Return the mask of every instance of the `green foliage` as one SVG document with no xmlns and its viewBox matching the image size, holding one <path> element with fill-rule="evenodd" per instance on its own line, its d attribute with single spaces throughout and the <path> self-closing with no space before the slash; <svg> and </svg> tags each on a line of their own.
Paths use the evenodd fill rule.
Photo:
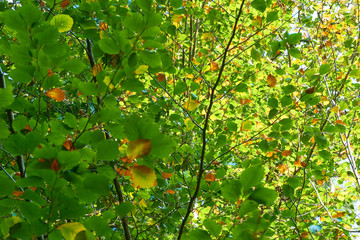
<svg viewBox="0 0 360 240">
<path fill-rule="evenodd" d="M 314 2 L 278 0 L 224 1 L 143 0 L 125 1 L 101 0 L 69 1 L 0 1 L 0 167 L 0 239 L 172 239 L 342 239 L 355 237 L 358 210 L 355 203 L 360 188 L 357 154 L 359 150 L 359 48 L 358 27 L 359 12 L 352 1 L 332 1 Z"/>
</svg>

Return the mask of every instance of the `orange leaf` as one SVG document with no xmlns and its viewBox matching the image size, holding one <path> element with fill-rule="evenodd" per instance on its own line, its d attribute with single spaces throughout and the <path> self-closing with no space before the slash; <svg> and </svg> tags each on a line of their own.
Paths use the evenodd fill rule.
<svg viewBox="0 0 360 240">
<path fill-rule="evenodd" d="M 170 194 L 175 194 L 175 191 L 174 191 L 170 189 L 165 191 Z"/>
<path fill-rule="evenodd" d="M 13 190 L 13 194 L 15 197 L 19 197 L 23 194 L 25 193 L 23 191 L 19 191 L 15 190 L 14 192 Z"/>
<path fill-rule="evenodd" d="M 60 169 L 59 165 L 56 159 L 57 158 L 53 159 L 53 160 L 51 164 L 51 169 L 55 171 L 56 172 Z"/>
<path fill-rule="evenodd" d="M 299 160 L 300 161 L 295 161 L 294 164 L 296 167 L 305 167 L 306 163 L 305 165 L 305 162 L 303 162 Z"/>
<path fill-rule="evenodd" d="M 98 63 L 94 65 L 92 69 L 92 73 L 94 77 L 100 72 L 103 70 L 102 65 L 99 63 Z"/>
<path fill-rule="evenodd" d="M 49 69 L 47 71 L 47 77 L 49 77 L 53 75 L 53 70 Z"/>
<path fill-rule="evenodd" d="M 324 180 L 317 180 L 317 184 L 320 185 L 322 185 L 324 182 Z"/>
<path fill-rule="evenodd" d="M 63 101 L 65 98 L 65 93 L 59 88 L 55 88 L 46 92 L 46 96 L 50 97 L 50 98 L 54 99 L 59 102 Z"/>
<path fill-rule="evenodd" d="M 286 164 L 282 164 L 278 165 L 278 168 L 281 173 L 282 173 L 286 171 L 288 169 Z"/>
<path fill-rule="evenodd" d="M 200 102 L 196 100 L 192 100 L 190 99 L 184 104 L 184 108 L 189 111 L 191 111 L 195 110 L 200 103 Z"/>
<path fill-rule="evenodd" d="M 218 63 L 216 62 L 211 62 L 210 65 L 210 69 L 213 71 L 217 70 L 219 67 Z"/>
<path fill-rule="evenodd" d="M 309 235 L 308 232 L 305 231 L 301 233 L 301 238 L 308 238 Z"/>
<path fill-rule="evenodd" d="M 60 5 L 62 7 L 60 8 L 64 8 L 67 7 L 70 3 L 70 1 L 68 0 L 63 0 Z"/>
<path fill-rule="evenodd" d="M 266 157 L 272 157 L 274 153 L 275 152 L 267 152 L 266 155 Z"/>
<path fill-rule="evenodd" d="M 29 131 L 27 132 L 32 132 L 33 131 L 29 125 L 29 124 L 26 126 L 25 126 L 24 130 Z"/>
<path fill-rule="evenodd" d="M 194 75 L 192 74 L 185 74 L 186 77 L 190 79 L 194 78 Z"/>
<path fill-rule="evenodd" d="M 157 76 L 157 80 L 160 82 L 164 81 L 166 78 L 164 74 L 163 73 L 159 73 Z"/>
<path fill-rule="evenodd" d="M 139 188 L 149 188 L 153 187 L 157 185 L 156 176 L 154 170 L 146 166 L 142 165 L 138 166 L 135 166 L 131 167 L 130 173 L 131 175 L 131 179 L 134 185 L 134 187 Z"/>
<path fill-rule="evenodd" d="M 99 29 L 102 30 L 108 30 L 108 25 L 106 23 L 102 22 L 99 24 Z"/>
<path fill-rule="evenodd" d="M 336 122 L 337 124 L 346 125 L 342 120 L 337 120 Z"/>
<path fill-rule="evenodd" d="M 338 212 L 331 217 L 336 218 L 343 217 L 345 215 L 344 212 Z"/>
<path fill-rule="evenodd" d="M 215 175 L 212 173 L 208 173 L 205 177 L 205 181 L 207 181 L 211 182 L 215 181 Z"/>
<path fill-rule="evenodd" d="M 72 151 L 75 150 L 74 144 L 73 143 L 69 137 L 68 139 L 64 141 L 63 145 L 68 151 Z"/>
<path fill-rule="evenodd" d="M 291 154 L 291 150 L 285 150 L 282 152 L 282 156 L 289 156 Z"/>
<path fill-rule="evenodd" d="M 128 145 L 127 152 L 127 156 L 131 161 L 135 159 L 136 158 L 142 157 L 143 155 L 147 155 L 150 153 L 151 149 L 151 141 L 148 139 L 136 139 L 138 140 L 131 141 Z"/>
<path fill-rule="evenodd" d="M 163 179 L 167 179 L 171 177 L 172 177 L 173 173 L 169 173 L 164 172 L 163 171 L 162 176 Z"/>
<path fill-rule="evenodd" d="M 318 121 L 319 123 L 319 119 L 312 119 L 311 122 L 314 126 Z"/>
<path fill-rule="evenodd" d="M 270 74 L 269 74 L 267 78 L 267 84 L 271 87 L 275 87 L 277 82 L 277 81 L 276 77 Z"/>
</svg>

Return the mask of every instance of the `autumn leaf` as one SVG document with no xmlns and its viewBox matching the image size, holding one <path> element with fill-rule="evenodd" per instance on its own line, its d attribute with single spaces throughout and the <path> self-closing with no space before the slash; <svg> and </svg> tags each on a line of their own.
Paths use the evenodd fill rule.
<svg viewBox="0 0 360 240">
<path fill-rule="evenodd" d="M 92 69 L 92 73 L 94 77 L 96 77 L 98 73 L 102 71 L 103 69 L 102 64 L 100 63 L 98 63 L 94 65 Z"/>
<path fill-rule="evenodd" d="M 65 240 L 74 240 L 79 232 L 86 231 L 86 229 L 81 223 L 77 222 L 69 222 L 71 223 L 66 223 L 59 226 L 58 228 L 61 232 Z"/>
<path fill-rule="evenodd" d="M 291 154 L 291 150 L 285 150 L 282 152 L 282 156 L 289 156 Z"/>
<path fill-rule="evenodd" d="M 212 182 L 215 181 L 215 175 L 212 173 L 208 173 L 207 175 L 206 173 L 205 180 L 206 181 Z"/>
<path fill-rule="evenodd" d="M 310 94 L 314 93 L 315 89 L 315 87 L 312 87 L 307 89 L 306 88 L 305 93 Z"/>
<path fill-rule="evenodd" d="M 47 71 L 47 77 L 51 77 L 53 74 L 53 70 L 49 69 Z"/>
<path fill-rule="evenodd" d="M 23 193 L 24 195 L 24 191 L 19 191 L 15 190 L 14 192 L 13 190 L 13 195 L 16 197 L 20 197 Z"/>
<path fill-rule="evenodd" d="M 242 121 L 241 127 L 241 131 L 250 131 L 252 127 L 252 122 L 248 120 L 243 122 Z"/>
<path fill-rule="evenodd" d="M 166 79 L 165 74 L 161 73 L 157 74 L 157 80 L 160 82 L 164 81 Z"/>
<path fill-rule="evenodd" d="M 65 93 L 59 88 L 56 88 L 52 89 L 48 91 L 47 91 L 45 95 L 53 99 L 54 99 L 59 102 L 63 101 L 65 98 Z"/>
<path fill-rule="evenodd" d="M 276 85 L 277 81 L 276 77 L 270 74 L 269 74 L 267 78 L 267 83 L 269 86 L 274 88 Z"/>
<path fill-rule="evenodd" d="M 294 166 L 299 167 L 305 167 L 306 163 L 305 165 L 305 162 L 299 160 L 294 162 Z"/>
<path fill-rule="evenodd" d="M 278 164 L 278 168 L 281 173 L 284 173 L 288 168 L 286 164 L 280 164 L 279 166 Z"/>
<path fill-rule="evenodd" d="M 63 147 L 69 151 L 71 151 L 75 150 L 74 144 L 73 143 L 71 139 L 69 137 L 68 139 L 64 141 L 63 146 Z"/>
<path fill-rule="evenodd" d="M 191 120 L 192 119 L 189 118 L 185 119 L 185 123 L 187 131 L 188 130 L 192 130 L 193 129 L 195 125 Z"/>
<path fill-rule="evenodd" d="M 174 191 L 170 189 L 165 191 L 170 194 L 175 194 L 175 191 Z"/>
<path fill-rule="evenodd" d="M 165 179 L 171 178 L 173 174 L 174 173 L 169 173 L 163 172 L 162 174 L 162 178 Z"/>
<path fill-rule="evenodd" d="M 266 154 L 266 158 L 267 156 L 268 158 L 273 156 L 274 154 L 274 152 L 270 151 L 272 152 L 267 152 Z"/>
<path fill-rule="evenodd" d="M 174 26 L 179 27 L 179 24 L 183 18 L 183 15 L 175 15 L 172 17 L 173 25 L 176 25 Z"/>
<path fill-rule="evenodd" d="M 135 159 L 136 158 L 142 157 L 143 155 L 147 155 L 150 153 L 151 149 L 151 141 L 148 139 L 136 139 L 138 140 L 131 141 L 128 145 L 127 152 L 127 156 L 131 161 Z"/>
<path fill-rule="evenodd" d="M 218 63 L 216 62 L 212 62 L 214 61 L 210 62 L 210 70 L 213 71 L 217 70 L 219 67 Z"/>
<path fill-rule="evenodd" d="M 115 86 L 111 83 L 111 79 L 110 76 L 105 76 L 103 82 L 111 89 L 115 88 L 113 87 Z"/>
<path fill-rule="evenodd" d="M 138 75 L 144 74 L 148 69 L 148 66 L 146 65 L 140 65 L 135 71 L 134 73 Z"/>
<path fill-rule="evenodd" d="M 191 111 L 195 110 L 200 103 L 200 102 L 196 100 L 192 100 L 190 99 L 184 104 L 184 108 L 189 111 Z"/>
<path fill-rule="evenodd" d="M 51 169 L 55 171 L 56 172 L 60 169 L 59 165 L 56 159 L 57 158 L 53 159 L 53 160 L 51 164 Z"/>
<path fill-rule="evenodd" d="M 157 185 L 156 176 L 155 171 L 150 168 L 146 166 L 142 165 L 138 166 L 135 166 L 131 167 L 130 173 L 131 175 L 131 179 L 133 183 L 134 187 L 139 188 L 151 188 Z"/>
<path fill-rule="evenodd" d="M 60 5 L 62 9 L 63 8 L 66 8 L 70 3 L 70 1 L 68 0 L 63 0 Z"/>
<path fill-rule="evenodd" d="M 102 22 L 99 24 L 99 29 L 102 30 L 108 30 L 108 25 L 106 23 Z"/>
</svg>

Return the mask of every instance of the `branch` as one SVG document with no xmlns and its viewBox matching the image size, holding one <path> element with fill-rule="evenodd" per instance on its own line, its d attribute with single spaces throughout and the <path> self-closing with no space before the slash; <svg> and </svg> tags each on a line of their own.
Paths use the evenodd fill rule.
<svg viewBox="0 0 360 240">
<path fill-rule="evenodd" d="M 113 180 L 116 192 L 117 192 L 119 203 L 123 203 L 125 202 L 124 199 L 119 182 L 116 176 Z M 132 239 L 131 236 L 128 223 L 125 215 L 122 219 L 121 217 L 122 226 L 125 234 L 125 238 L 126 240 L 130 240 Z M 116 173 L 116 170 L 114 166 L 113 168 Z"/>
<path fill-rule="evenodd" d="M 233 39 L 234 39 L 239 19 L 240 19 L 245 0 L 242 1 L 239 12 L 235 21 L 232 33 L 225 50 L 223 60 L 222 58 L 222 63 L 216 82 L 211 90 L 210 101 L 206 114 L 204 126 L 202 130 L 203 134 L 202 135 L 202 150 L 198 175 L 196 188 L 194 193 L 191 197 L 188 206 L 187 211 L 183 219 L 179 230 L 179 234 L 177 239 L 180 240 L 182 236 L 185 226 L 190 214 L 193 210 L 193 205 L 196 199 L 200 189 L 200 186 L 204 169 L 204 164 L 206 148 L 206 133 L 208 126 L 210 117 L 211 109 L 213 105 L 216 88 L 219 84 L 226 64 L 226 57 Z"/>
<path fill-rule="evenodd" d="M 19 168 L 19 171 L 22 178 L 26 176 L 26 173 L 24 160 L 22 155 L 18 155 L 20 156 L 16 156 L 16 161 Z M 12 126 L 13 120 L 14 120 L 14 116 L 12 110 L 8 109 L 6 110 L 9 122 L 9 129 L 12 134 L 14 134 L 16 133 Z M 6 85 L 4 75 L 0 66 L 0 88 L 5 89 L 6 89 Z"/>
</svg>

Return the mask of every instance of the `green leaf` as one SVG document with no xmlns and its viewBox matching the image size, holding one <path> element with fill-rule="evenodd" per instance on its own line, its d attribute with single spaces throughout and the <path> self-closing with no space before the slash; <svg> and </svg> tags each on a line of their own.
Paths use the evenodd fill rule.
<svg viewBox="0 0 360 240">
<path fill-rule="evenodd" d="M 268 101 L 268 106 L 269 106 L 273 108 L 277 108 L 278 106 L 278 100 L 275 98 L 269 98 Z"/>
<path fill-rule="evenodd" d="M 290 48 L 289 50 L 289 54 L 293 57 L 298 58 L 296 59 L 300 59 L 302 58 L 300 50 L 299 50 L 296 48 Z"/>
<path fill-rule="evenodd" d="M 319 73 L 322 75 L 327 73 L 331 71 L 329 70 L 331 69 L 329 64 L 322 64 L 320 67 Z"/>
<path fill-rule="evenodd" d="M 273 12 L 269 12 L 267 15 L 266 21 L 268 22 L 272 22 L 273 21 L 278 20 L 278 12 L 272 11 Z"/>
<path fill-rule="evenodd" d="M 186 240 L 200 240 L 198 239 L 205 240 L 210 240 L 212 239 L 208 232 L 204 230 L 200 229 L 195 229 L 191 231 L 186 235 Z"/>
<path fill-rule="evenodd" d="M 108 194 L 109 190 L 109 179 L 106 177 L 101 175 L 91 174 L 87 174 L 84 178 L 83 183 L 83 187 L 88 190 L 95 194 L 99 194 L 104 195 Z"/>
<path fill-rule="evenodd" d="M 282 97 L 280 101 L 283 108 L 284 107 L 285 107 L 292 104 L 292 98 L 290 96 L 286 95 L 287 96 Z"/>
<path fill-rule="evenodd" d="M 61 225 L 58 227 L 60 230 L 65 240 L 75 240 L 75 238 L 78 233 L 86 230 L 84 226 L 81 223 L 77 222 L 69 222 L 71 223 L 66 223 Z"/>
<path fill-rule="evenodd" d="M 245 215 L 249 213 L 257 210 L 258 208 L 258 203 L 254 201 L 250 200 L 247 200 L 242 203 L 241 203 L 239 211 L 239 217 L 241 218 L 245 216 Z"/>
<path fill-rule="evenodd" d="M 261 12 L 264 12 L 266 8 L 266 4 L 265 0 L 254 0 L 251 2 L 251 6 Z"/>
<path fill-rule="evenodd" d="M 222 195 L 225 199 L 233 201 L 237 201 L 239 199 L 241 192 L 241 184 L 240 180 L 230 179 L 223 181 L 221 185 L 221 191 Z"/>
<path fill-rule="evenodd" d="M 329 146 L 329 142 L 327 141 L 326 137 L 325 137 L 321 135 L 316 135 L 315 137 L 315 141 L 318 147 L 318 148 L 323 149 L 328 147 Z"/>
<path fill-rule="evenodd" d="M 183 1 L 181 0 L 170 0 L 170 7 L 171 5 L 174 9 L 178 9 L 178 8 L 182 7 Z"/>
<path fill-rule="evenodd" d="M 263 204 L 267 206 L 271 206 L 278 196 L 277 192 L 275 190 L 262 187 L 258 188 L 256 188 L 254 192 L 250 195 L 249 199 L 250 199 L 254 200 L 260 204 Z"/>
<path fill-rule="evenodd" d="M 4 89 L 0 89 L 0 108 L 3 108 L 9 106 L 14 100 L 13 94 L 11 88 L 8 88 Z"/>
<path fill-rule="evenodd" d="M 9 131 L 7 123 L 2 119 L 0 119 L 0 139 L 3 138 L 9 137 L 8 136 L 10 133 L 10 131 Z"/>
<path fill-rule="evenodd" d="M 85 63 L 78 59 L 72 59 L 74 60 L 67 61 L 60 65 L 61 68 L 67 71 L 71 72 L 75 74 L 78 74 L 82 72 L 86 67 Z"/>
<path fill-rule="evenodd" d="M 120 49 L 116 43 L 112 38 L 103 38 L 105 39 L 100 39 L 98 42 L 100 49 L 104 52 L 110 54 L 118 54 L 120 50 Z"/>
<path fill-rule="evenodd" d="M 262 56 L 260 52 L 254 48 L 252 48 L 251 51 L 251 55 L 252 59 L 254 59 L 256 61 L 261 61 Z"/>
<path fill-rule="evenodd" d="M 249 189 L 251 187 L 258 185 L 262 180 L 265 173 L 263 167 L 259 166 L 253 166 L 249 168 L 247 168 L 241 173 L 240 178 L 241 183 L 243 191 L 245 191 Z"/>
<path fill-rule="evenodd" d="M 288 35 L 288 39 L 287 39 L 289 44 L 297 44 L 302 38 L 302 33 L 295 33 Z"/>
<path fill-rule="evenodd" d="M 118 157 L 119 153 L 119 148 L 118 150 L 119 145 L 117 142 L 108 140 L 104 140 L 100 142 L 97 148 L 97 159 L 106 160 L 113 160 Z"/>
<path fill-rule="evenodd" d="M 218 237 L 220 234 L 222 230 L 222 228 L 220 224 L 215 221 L 211 219 L 205 219 L 203 222 L 203 224 L 210 234 L 211 234 L 216 237 Z"/>
<path fill-rule="evenodd" d="M 71 29 L 73 25 L 73 19 L 68 15 L 64 14 L 60 14 L 55 16 L 51 19 L 51 24 L 55 26 L 58 30 L 59 32 L 63 32 L 71 30 Z"/>
<path fill-rule="evenodd" d="M 0 189 L 0 198 L 2 198 L 12 194 L 15 189 L 15 184 L 11 179 L 6 176 L 0 176 L 0 181 L 2 185 L 2 187 Z"/>
<path fill-rule="evenodd" d="M 125 217 L 127 214 L 134 210 L 135 210 L 135 206 L 132 203 L 128 202 L 124 202 L 119 205 L 115 206 L 115 211 L 117 215 L 121 218 Z"/>
<path fill-rule="evenodd" d="M 291 119 L 290 118 L 286 118 L 281 120 L 278 122 L 282 125 L 281 128 L 282 131 L 290 130 L 292 128 L 293 124 Z"/>
</svg>

